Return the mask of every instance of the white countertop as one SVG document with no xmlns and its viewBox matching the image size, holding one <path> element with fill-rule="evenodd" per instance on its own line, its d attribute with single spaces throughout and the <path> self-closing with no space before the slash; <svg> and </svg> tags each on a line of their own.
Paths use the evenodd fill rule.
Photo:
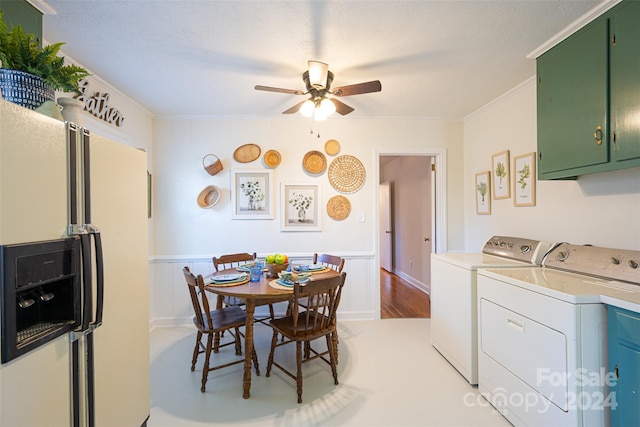
<svg viewBox="0 0 640 427">
<path fill-rule="evenodd" d="M 542 267 L 524 267 L 526 268 L 490 269 L 477 270 L 479 275 L 485 276 L 574 304 L 603 303 L 640 313 L 640 285 L 623 282 L 613 281 Z"/>
</svg>

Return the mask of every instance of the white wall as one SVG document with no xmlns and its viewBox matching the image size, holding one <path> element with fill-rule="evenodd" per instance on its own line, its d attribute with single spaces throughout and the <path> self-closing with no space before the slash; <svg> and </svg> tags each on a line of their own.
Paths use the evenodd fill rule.
<svg viewBox="0 0 640 427">
<path fill-rule="evenodd" d="M 342 318 L 375 318 L 379 313 L 379 291 L 377 264 L 377 221 L 378 167 L 377 150 L 419 147 L 447 148 L 450 213 L 446 221 L 456 232 L 450 244 L 462 247 L 462 186 L 462 123 L 430 120 L 394 119 L 368 120 L 336 117 L 320 125 L 321 139 L 309 133 L 311 121 L 297 118 L 257 119 L 234 119 L 212 118 L 158 119 L 154 121 L 154 245 L 153 318 L 158 324 L 169 323 L 186 311 L 183 281 L 180 270 L 183 265 L 192 265 L 197 273 L 211 272 L 210 258 L 214 255 L 242 251 L 257 252 L 261 257 L 271 252 L 286 253 L 295 260 L 308 258 L 315 252 L 328 252 L 347 257 L 347 296 L 341 300 Z M 268 170 L 260 159 L 248 164 L 237 163 L 233 158 L 234 149 L 246 143 L 258 143 L 263 153 L 272 148 L 281 152 L 282 162 L 273 172 L 275 209 L 273 220 L 231 220 L 230 193 L 230 173 L 231 169 L 248 170 Z M 302 167 L 303 156 L 310 150 L 324 151 L 324 143 L 329 139 L 337 139 L 341 145 L 340 155 L 353 155 L 361 161 L 366 171 L 365 184 L 359 191 L 345 196 L 351 201 L 352 213 L 345 221 L 334 221 L 326 215 L 326 203 L 329 198 L 339 193 L 331 187 L 326 170 L 321 176 L 311 176 Z M 284 183 L 318 184 L 321 190 L 322 232 L 280 232 L 280 184 Z M 210 183 L 223 189 L 222 201 L 212 209 L 201 209 L 195 201 L 199 192 Z M 208 153 L 214 153 L 222 159 L 224 170 L 212 177 L 202 167 L 202 157 Z M 357 212 L 365 212 L 365 223 L 357 222 Z M 327 155 L 328 165 L 334 159 Z"/>
<path fill-rule="evenodd" d="M 474 179 L 476 173 L 491 170 L 491 155 L 506 150 L 510 151 L 512 169 L 514 156 L 536 151 L 536 88 L 535 79 L 531 79 L 464 120 L 464 153 L 465 245 L 467 251 L 479 251 L 491 235 L 510 235 L 550 241 L 563 241 L 575 244 L 590 244 L 598 246 L 640 250 L 640 230 L 637 225 L 640 214 L 640 168 L 582 176 L 572 181 L 538 181 L 536 188 L 536 207 L 513 207 L 513 189 L 511 199 L 492 200 L 492 215 L 475 215 L 475 202 Z"/>
</svg>

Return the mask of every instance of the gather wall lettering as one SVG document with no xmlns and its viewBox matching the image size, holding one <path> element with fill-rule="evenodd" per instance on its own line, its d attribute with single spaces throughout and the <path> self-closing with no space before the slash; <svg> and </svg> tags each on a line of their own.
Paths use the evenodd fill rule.
<svg viewBox="0 0 640 427">
<path fill-rule="evenodd" d="M 96 117 L 119 127 L 123 125 L 124 119 L 121 112 L 113 108 L 108 105 L 110 94 L 108 93 L 95 92 L 92 96 L 88 95 L 89 87 L 89 83 L 85 78 L 79 82 L 79 89 L 81 94 L 76 98 L 84 103 L 84 109 Z"/>
</svg>

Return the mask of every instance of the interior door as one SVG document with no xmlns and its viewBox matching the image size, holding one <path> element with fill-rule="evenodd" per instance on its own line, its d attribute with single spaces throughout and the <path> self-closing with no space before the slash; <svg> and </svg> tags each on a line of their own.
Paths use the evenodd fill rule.
<svg viewBox="0 0 640 427">
<path fill-rule="evenodd" d="M 393 234 L 391 210 L 391 183 L 387 182 L 384 182 L 379 185 L 379 198 L 380 202 L 379 210 L 380 224 L 379 222 L 380 249 L 380 266 L 389 272 L 393 272 L 393 260 L 392 256 L 393 240 Z"/>
<path fill-rule="evenodd" d="M 421 222 L 423 242 L 422 249 L 422 273 L 421 280 L 429 289 L 431 281 L 431 255 L 433 251 L 435 231 L 435 203 L 433 195 L 435 194 L 435 170 L 433 166 L 433 158 L 430 158 L 428 162 L 429 170 L 425 175 L 426 180 L 424 188 L 426 192 L 423 199 L 423 205 L 422 209 L 423 215 L 423 221 Z"/>
</svg>

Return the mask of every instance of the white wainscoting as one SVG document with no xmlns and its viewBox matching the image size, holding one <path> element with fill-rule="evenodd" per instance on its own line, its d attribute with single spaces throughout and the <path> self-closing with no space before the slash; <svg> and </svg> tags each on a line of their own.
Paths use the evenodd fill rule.
<svg viewBox="0 0 640 427">
<path fill-rule="evenodd" d="M 194 274 L 208 275 L 214 271 L 211 256 L 164 256 L 150 259 L 149 266 L 149 298 L 150 328 L 166 326 L 192 325 L 193 311 L 181 268 L 187 265 Z M 379 273 L 377 269 L 377 259 L 374 253 L 360 254 L 346 254 L 334 253 L 346 259 L 344 270 L 348 273 L 340 304 L 339 315 L 342 320 L 368 320 L 380 318 L 379 295 Z M 296 254 L 289 256 L 292 263 L 303 263 L 312 261 L 313 254 Z M 285 302 L 274 306 L 278 315 L 283 315 L 286 308 Z M 267 306 L 256 307 L 256 314 L 267 314 Z M 260 253 L 258 257 L 265 258 Z"/>
</svg>

